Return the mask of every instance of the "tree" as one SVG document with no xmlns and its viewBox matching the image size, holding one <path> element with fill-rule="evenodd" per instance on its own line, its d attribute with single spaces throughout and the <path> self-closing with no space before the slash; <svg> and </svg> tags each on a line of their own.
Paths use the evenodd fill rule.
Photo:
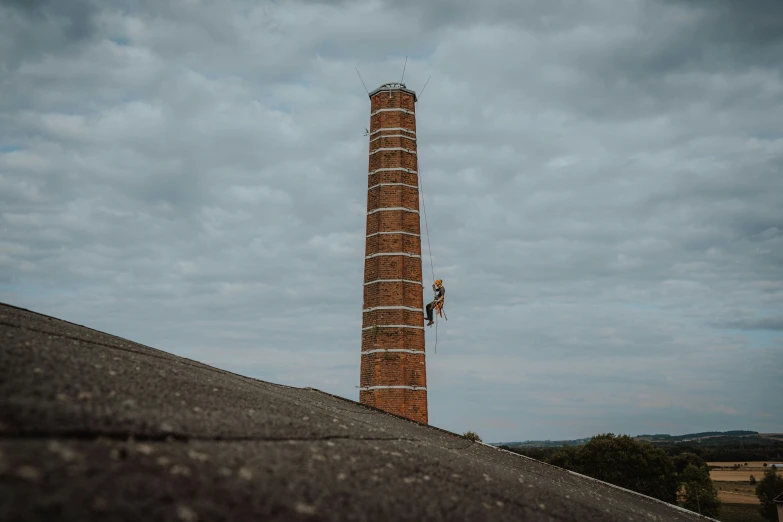
<svg viewBox="0 0 783 522">
<path fill-rule="evenodd" d="M 718 494 L 709 475 L 709 471 L 704 467 L 698 467 L 689 463 L 680 475 L 680 479 L 684 492 L 684 502 L 683 507 L 690 510 L 713 518 L 719 516 L 721 504 Z"/>
<path fill-rule="evenodd" d="M 481 442 L 482 440 L 477 433 L 476 433 L 472 431 L 469 431 L 465 433 L 464 432 L 463 437 L 474 442 Z"/>
<path fill-rule="evenodd" d="M 783 477 L 777 475 L 775 469 L 769 469 L 764 473 L 764 477 L 756 484 L 756 494 L 760 502 L 760 512 L 764 518 L 773 522 L 777 522 L 777 510 L 774 502 L 774 498 L 783 492 Z"/>
<path fill-rule="evenodd" d="M 556 451 L 552 456 L 545 460 L 547 463 L 566 469 L 579 472 L 583 471 L 576 471 L 581 468 L 578 458 L 578 447 L 570 446 L 566 446 Z"/>
<path fill-rule="evenodd" d="M 674 464 L 665 451 L 647 442 L 638 441 L 626 435 L 616 436 L 610 433 L 595 436 L 583 446 L 563 448 L 548 459 L 548 463 L 561 467 L 674 504 L 679 486 Z"/>
<path fill-rule="evenodd" d="M 697 454 L 689 452 L 684 452 L 674 457 L 673 461 L 678 474 L 682 474 L 688 465 L 691 464 L 698 468 L 702 468 L 708 469 L 706 462 Z"/>
</svg>

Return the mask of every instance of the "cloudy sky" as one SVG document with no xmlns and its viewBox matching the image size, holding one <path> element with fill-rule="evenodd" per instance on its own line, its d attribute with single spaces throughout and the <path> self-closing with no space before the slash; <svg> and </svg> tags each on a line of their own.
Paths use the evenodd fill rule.
<svg viewBox="0 0 783 522">
<path fill-rule="evenodd" d="M 245 375 L 292 386 L 310 386 L 358 401 L 368 138 L 369 101 L 354 66 L 370 89 L 400 79 L 406 56 L 405 84 L 419 92 L 431 75 L 417 108 L 420 164 L 435 270 L 448 289 L 448 322 L 439 322 L 437 355 L 433 353 L 435 330 L 427 330 L 430 423 L 460 433 L 472 429 L 488 441 L 575 438 L 606 432 L 631 434 L 741 429 L 783 432 L 783 37 L 783 4 L 777 0 L 429 1 L 1 0 L 0 22 L 0 301 L 86 325 Z"/>
</svg>

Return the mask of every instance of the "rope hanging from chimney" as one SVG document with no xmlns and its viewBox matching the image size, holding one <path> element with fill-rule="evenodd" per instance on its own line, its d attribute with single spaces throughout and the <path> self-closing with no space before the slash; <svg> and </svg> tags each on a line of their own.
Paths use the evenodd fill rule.
<svg viewBox="0 0 783 522">
<path fill-rule="evenodd" d="M 423 214 L 424 216 L 430 262 L 433 287 L 435 281 L 433 257 L 432 256 L 430 237 L 427 218 L 425 196 L 422 181 L 421 170 L 417 155 L 416 163 L 417 165 L 417 173 L 419 180 L 418 186 L 419 185 L 422 203 Z M 437 308 L 436 308 L 434 316 L 435 322 L 435 340 L 434 353 L 437 353 L 438 335 L 438 317 L 446 313 L 442 311 L 442 306 Z M 400 107 L 402 107 L 401 98 L 400 99 Z M 426 82 L 422 92 L 426 88 Z M 418 104 L 418 99 L 414 102 Z M 430 81 L 428 77 L 427 83 Z M 407 64 L 407 57 L 406 59 L 406 66 Z M 420 99 L 421 92 L 419 96 Z"/>
<path fill-rule="evenodd" d="M 425 227 L 427 238 L 431 268 L 432 280 L 434 285 L 435 278 L 434 273 L 434 266 L 432 256 L 430 240 L 428 228 L 428 224 L 426 214 L 426 206 L 425 202 L 423 186 L 421 182 L 421 174 L 420 165 L 418 165 L 419 184 L 421 195 L 422 201 L 423 213 L 425 221 Z"/>
<path fill-rule="evenodd" d="M 427 219 L 425 198 L 424 195 L 423 185 L 421 181 L 421 170 L 417 159 L 417 170 L 419 181 L 419 186 L 421 195 L 423 212 L 425 223 L 425 227 L 427 238 L 433 285 L 435 280 L 434 271 L 434 265 L 432 256 L 430 238 Z M 435 329 L 436 337 L 434 350 L 437 354 L 438 334 L 438 318 L 439 312 L 434 314 L 436 328 Z"/>
</svg>

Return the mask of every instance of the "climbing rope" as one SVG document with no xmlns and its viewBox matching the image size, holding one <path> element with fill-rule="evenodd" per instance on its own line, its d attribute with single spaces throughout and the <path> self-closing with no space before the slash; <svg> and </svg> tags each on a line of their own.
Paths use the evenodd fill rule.
<svg viewBox="0 0 783 522">
<path fill-rule="evenodd" d="M 434 270 L 434 265 L 432 256 L 431 245 L 426 212 L 426 205 L 421 173 L 420 165 L 418 161 L 418 153 L 417 155 L 416 162 L 418 181 L 421 196 L 423 213 L 425 221 L 425 228 L 427 237 L 428 247 L 431 269 L 432 280 L 433 286 L 435 281 Z M 438 315 L 433 309 L 436 329 L 435 328 L 436 337 L 435 341 L 434 352 L 437 353 L 438 335 Z M 401 97 L 400 99 L 400 108 L 401 106 Z M 407 63 L 407 57 L 406 59 L 406 65 Z"/>
<path fill-rule="evenodd" d="M 433 285 L 435 280 L 434 271 L 434 266 L 432 256 L 426 211 L 426 206 L 422 181 L 420 166 L 417 158 L 417 171 L 422 202 L 423 213 L 425 221 L 425 227 L 427 238 Z M 437 353 L 438 335 L 438 314 L 434 313 L 435 324 L 436 328 L 435 330 L 436 334 L 434 352 Z"/>
<path fill-rule="evenodd" d="M 429 235 L 427 218 L 426 213 L 426 207 L 424 193 L 423 185 L 421 179 L 421 173 L 420 166 L 417 161 L 419 184 L 421 195 L 425 221 L 425 228 L 427 237 L 429 253 L 431 268 L 431 270 L 433 285 L 435 280 L 434 273 L 434 266 L 432 258 L 430 239 Z"/>
</svg>

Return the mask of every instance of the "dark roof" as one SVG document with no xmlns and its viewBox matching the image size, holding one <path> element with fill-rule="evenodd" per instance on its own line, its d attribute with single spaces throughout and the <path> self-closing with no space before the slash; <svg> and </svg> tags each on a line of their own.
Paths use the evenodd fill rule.
<svg viewBox="0 0 783 522">
<path fill-rule="evenodd" d="M 378 521 L 479 520 L 681 521 L 707 519 L 680 508 L 438 429 L 413 422 L 314 389 L 280 386 L 235 374 L 84 327 L 0 303 L 0 520 L 121 520 L 234 521 L 245 520 L 374 520 Z"/>
</svg>

